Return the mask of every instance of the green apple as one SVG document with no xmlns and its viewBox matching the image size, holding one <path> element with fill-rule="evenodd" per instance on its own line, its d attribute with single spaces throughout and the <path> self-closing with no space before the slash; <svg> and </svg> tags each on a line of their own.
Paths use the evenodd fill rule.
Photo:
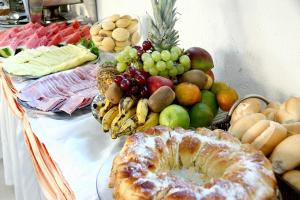
<svg viewBox="0 0 300 200">
<path fill-rule="evenodd" d="M 185 128 L 185 129 L 189 128 L 190 122 L 189 114 L 188 113 L 185 108 L 179 105 L 173 104 L 167 107 L 160 113 L 159 120 L 160 125 L 164 125 L 172 128 L 179 127 Z"/>
</svg>

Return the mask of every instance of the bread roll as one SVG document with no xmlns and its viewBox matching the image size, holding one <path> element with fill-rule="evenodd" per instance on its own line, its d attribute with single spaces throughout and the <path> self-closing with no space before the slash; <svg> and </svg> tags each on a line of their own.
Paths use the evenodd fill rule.
<svg viewBox="0 0 300 200">
<path fill-rule="evenodd" d="M 266 108 L 272 108 L 278 110 L 280 109 L 281 104 L 277 102 L 270 102 L 267 106 Z"/>
<path fill-rule="evenodd" d="M 237 121 L 239 119 L 246 115 L 254 113 L 257 113 L 261 111 L 261 103 L 258 99 L 254 98 L 249 98 L 251 99 L 247 99 L 238 105 L 236 109 L 234 111 L 231 118 L 231 125 Z"/>
<path fill-rule="evenodd" d="M 289 137 L 288 137 L 279 144 L 274 150 L 270 158 L 271 162 L 272 162 L 273 170 L 277 173 L 281 174 L 287 171 L 294 169 L 298 166 L 300 165 L 300 134 L 296 134 Z"/>
<path fill-rule="evenodd" d="M 300 191 L 300 171 L 298 170 L 294 170 L 286 172 L 283 176 L 284 180 L 285 180 L 290 184 Z"/>
<path fill-rule="evenodd" d="M 262 111 L 262 115 L 263 113 L 265 115 L 267 119 L 274 121 L 275 121 L 275 116 L 278 110 L 279 109 L 271 108 L 266 108 L 266 109 Z"/>
<path fill-rule="evenodd" d="M 300 134 L 300 122 L 294 122 L 296 123 L 283 124 L 283 126 L 287 129 L 289 137 L 290 135 L 299 134 Z"/>
<path fill-rule="evenodd" d="M 263 132 L 270 126 L 270 120 L 260 120 L 246 131 L 244 135 L 243 135 L 241 140 L 243 144 L 244 143 L 248 143 L 251 144 L 255 139 L 257 137 Z"/>
<path fill-rule="evenodd" d="M 269 121 L 269 124 L 267 128 L 263 130 L 263 128 L 260 130 L 257 131 L 263 131 L 259 134 L 260 133 L 257 133 L 259 136 L 255 138 L 255 140 L 250 144 L 257 149 L 262 151 L 265 155 L 269 155 L 277 145 L 287 137 L 287 131 L 285 127 L 278 123 L 277 122 Z"/>
<path fill-rule="evenodd" d="M 281 108 L 281 109 L 277 111 L 274 118 L 276 119 L 274 120 L 280 123 L 291 123 L 296 122 L 298 121 L 296 117 L 293 115 L 289 113 L 283 108 Z"/>
<path fill-rule="evenodd" d="M 290 97 L 285 103 L 285 108 L 287 112 L 295 116 L 298 122 L 299 120 L 300 122 L 300 98 L 298 97 Z"/>
<path fill-rule="evenodd" d="M 290 97 L 289 99 L 282 104 L 278 112 L 277 112 L 274 119 L 280 123 L 289 123 L 296 122 L 300 121 L 300 98 L 296 97 Z"/>
<path fill-rule="evenodd" d="M 229 128 L 229 132 L 231 133 L 238 138 L 241 139 L 245 132 L 251 127 L 259 121 L 267 118 L 262 114 L 260 113 L 252 113 L 254 114 L 250 114 L 243 117 L 237 121 Z"/>
</svg>

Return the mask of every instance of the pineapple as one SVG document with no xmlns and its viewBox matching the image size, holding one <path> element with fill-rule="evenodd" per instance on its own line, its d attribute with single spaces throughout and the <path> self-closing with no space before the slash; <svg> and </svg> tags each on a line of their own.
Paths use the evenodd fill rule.
<svg viewBox="0 0 300 200">
<path fill-rule="evenodd" d="M 170 50 L 173 46 L 177 46 L 179 37 L 178 33 L 179 32 L 174 29 L 175 24 L 177 20 L 176 15 L 177 14 L 175 6 L 176 0 L 151 0 L 152 2 L 153 11 L 154 19 L 152 18 L 151 20 L 149 36 L 149 40 L 150 40 L 155 50 L 159 51 L 166 50 Z"/>
</svg>

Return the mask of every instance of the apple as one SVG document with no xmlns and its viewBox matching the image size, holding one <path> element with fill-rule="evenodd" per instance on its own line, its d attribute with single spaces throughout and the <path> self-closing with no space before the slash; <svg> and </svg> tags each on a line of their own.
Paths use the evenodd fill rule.
<svg viewBox="0 0 300 200">
<path fill-rule="evenodd" d="M 190 119 L 189 114 L 185 108 L 179 105 L 173 104 L 167 107 L 160 113 L 159 120 L 160 125 L 164 125 L 172 128 L 179 127 L 185 128 L 185 129 L 189 128 L 190 123 Z"/>
<path fill-rule="evenodd" d="M 213 68 L 214 66 L 213 61 L 211 56 L 206 50 L 199 47 L 194 47 L 190 48 L 185 52 L 189 57 L 191 61 L 191 67 L 194 69 L 199 69 L 205 72 L 206 72 Z"/>
<path fill-rule="evenodd" d="M 151 94 L 152 94 L 158 89 L 163 86 L 168 86 L 173 89 L 173 83 L 170 79 L 160 76 L 152 76 L 147 79 L 147 85 L 149 89 Z"/>
</svg>

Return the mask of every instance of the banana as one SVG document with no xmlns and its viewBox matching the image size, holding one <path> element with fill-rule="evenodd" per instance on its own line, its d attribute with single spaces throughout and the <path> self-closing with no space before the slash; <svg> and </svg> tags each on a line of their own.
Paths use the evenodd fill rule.
<svg viewBox="0 0 300 200">
<path fill-rule="evenodd" d="M 137 125 L 135 121 L 134 123 L 134 120 L 130 118 L 126 120 L 125 123 L 122 124 L 120 130 L 119 128 L 118 136 L 123 135 L 131 134 L 135 129 Z"/>
<path fill-rule="evenodd" d="M 148 99 L 140 99 L 138 102 L 136 112 L 138 123 L 139 125 L 140 123 L 140 125 L 145 123 L 148 113 Z"/>
<path fill-rule="evenodd" d="M 101 108 L 105 105 L 105 99 L 103 99 L 96 104 L 96 108 L 97 114 Z"/>
<path fill-rule="evenodd" d="M 123 114 L 124 115 L 125 115 L 127 111 L 128 111 L 133 107 L 135 103 L 135 99 L 134 99 L 131 97 L 124 97 L 126 98 L 122 98 L 119 103 L 119 112 Z"/>
<path fill-rule="evenodd" d="M 105 105 L 101 108 L 100 109 L 98 115 L 98 116 L 100 119 L 103 118 L 103 117 L 107 111 L 108 112 L 113 106 L 113 105 L 109 100 L 105 99 Z"/>
<path fill-rule="evenodd" d="M 107 111 L 103 117 L 102 122 L 102 127 L 104 132 L 110 131 L 109 130 L 110 128 L 113 120 L 118 114 L 119 113 L 118 108 L 118 106 L 116 106 L 112 107 L 108 112 Z"/>
<path fill-rule="evenodd" d="M 146 121 L 145 124 L 144 124 L 141 126 L 137 127 L 137 129 L 135 130 L 140 131 L 144 131 L 148 129 L 157 125 L 158 125 L 159 121 L 159 114 L 157 113 L 151 112 L 148 116 Z"/>
<path fill-rule="evenodd" d="M 131 109 L 124 115 L 121 113 L 118 114 L 116 118 L 112 121 L 111 126 L 111 133 L 113 138 L 116 138 L 117 137 L 119 132 L 120 132 L 120 128 L 121 130 L 123 123 L 124 125 L 126 121 L 130 118 L 134 117 L 136 110 L 136 108 L 133 108 Z"/>
</svg>

